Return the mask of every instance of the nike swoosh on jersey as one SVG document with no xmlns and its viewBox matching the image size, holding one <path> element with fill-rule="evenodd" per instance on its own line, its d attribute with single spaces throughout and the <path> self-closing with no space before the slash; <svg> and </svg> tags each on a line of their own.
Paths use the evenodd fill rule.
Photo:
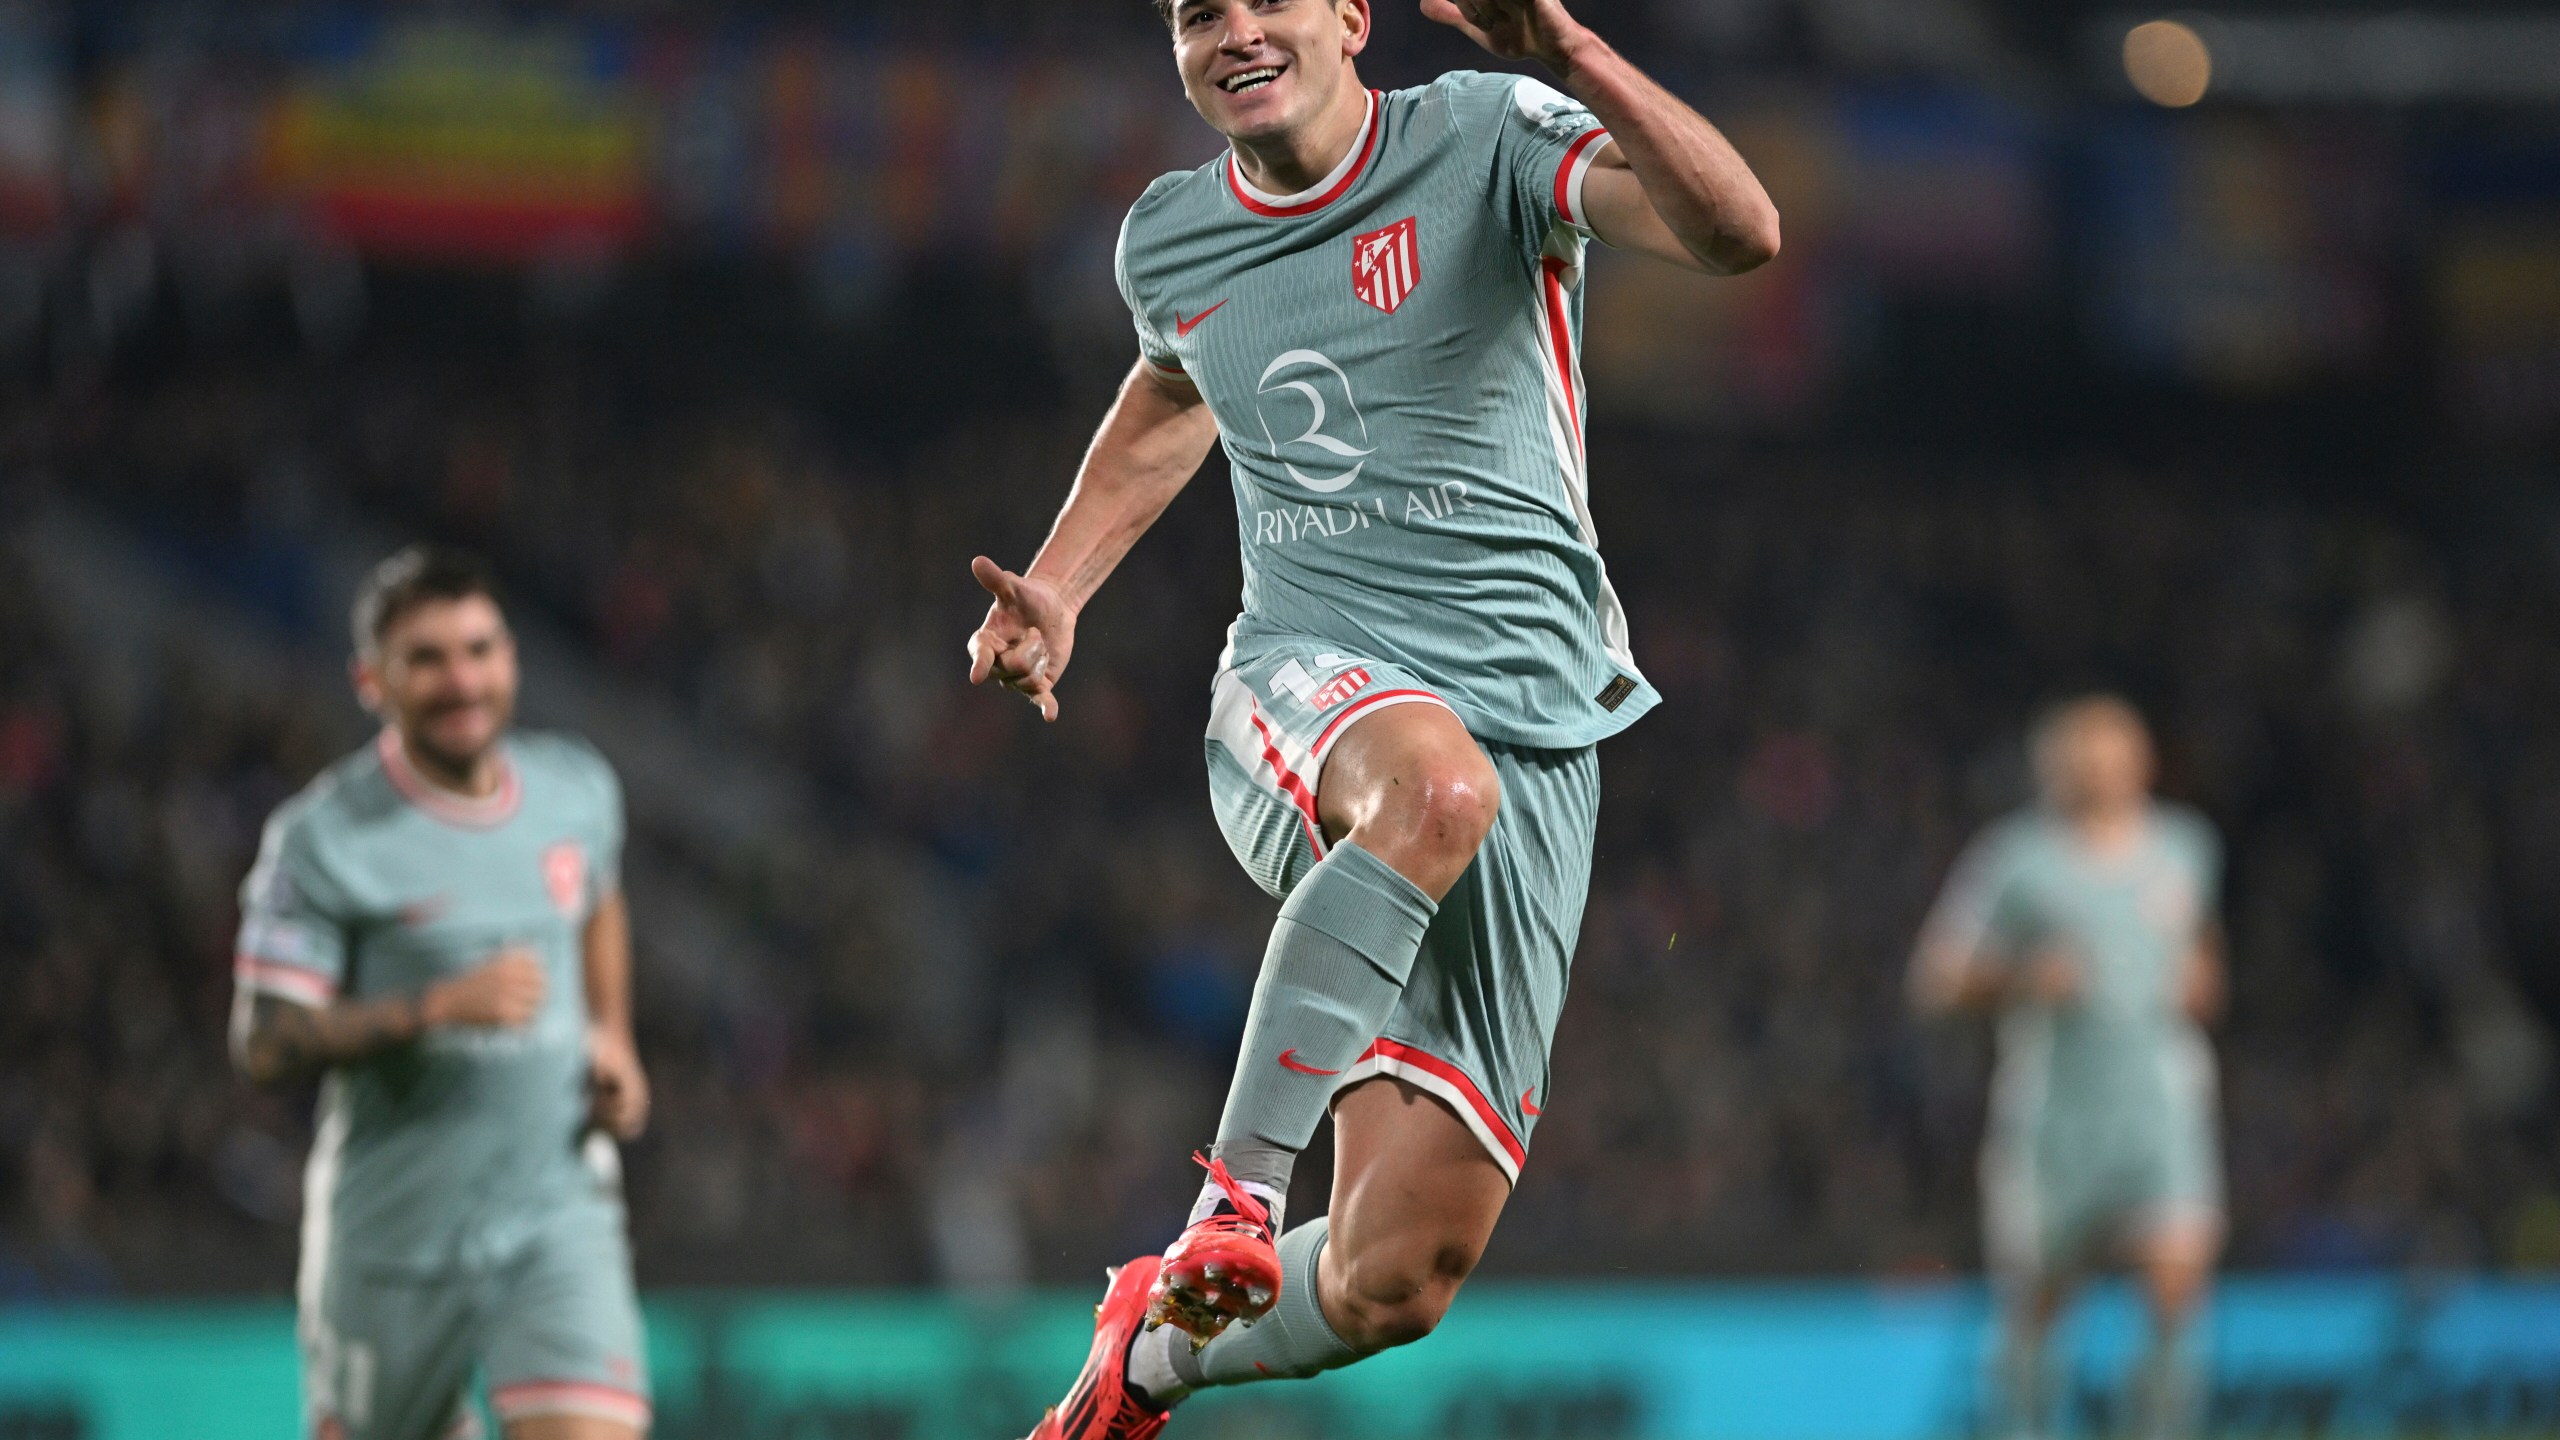
<svg viewBox="0 0 2560 1440">
<path fill-rule="evenodd" d="M 1321 1069 L 1302 1063 L 1295 1058 L 1296 1054 L 1294 1046 L 1282 1051 L 1278 1058 L 1278 1062 L 1283 1068 L 1296 1073 L 1315 1076 L 1331 1076 L 1340 1074 L 1338 1070 Z"/>
<path fill-rule="evenodd" d="M 1533 1086 L 1523 1092 L 1521 1103 L 1525 1114 L 1531 1117 L 1540 1117 L 1544 1112 L 1533 1100 L 1537 1088 Z"/>
<path fill-rule="evenodd" d="M 1185 321 L 1176 311 L 1177 331 L 1178 338 L 1186 338 L 1196 327 L 1229 301 L 1223 300 Z"/>
</svg>

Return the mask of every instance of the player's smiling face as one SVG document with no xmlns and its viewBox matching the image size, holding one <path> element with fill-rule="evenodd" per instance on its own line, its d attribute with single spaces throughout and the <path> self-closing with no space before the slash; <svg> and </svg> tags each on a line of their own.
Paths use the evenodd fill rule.
<svg viewBox="0 0 2560 1440">
<path fill-rule="evenodd" d="M 358 685 L 367 703 L 396 728 L 410 753 L 451 774 L 466 774 L 500 737 L 511 720 L 518 684 L 517 657 L 512 637 L 496 604 L 484 595 L 426 601 L 399 615 L 383 634 L 376 653 L 358 663 Z"/>
<path fill-rule="evenodd" d="M 1189 99 L 1211 125 L 1233 140 L 1269 141 L 1313 122 L 1333 104 L 1345 85 L 1357 84 L 1350 62 L 1365 46 L 1370 22 L 1367 0 L 1182 0 L 1173 17 L 1177 61 Z"/>
</svg>

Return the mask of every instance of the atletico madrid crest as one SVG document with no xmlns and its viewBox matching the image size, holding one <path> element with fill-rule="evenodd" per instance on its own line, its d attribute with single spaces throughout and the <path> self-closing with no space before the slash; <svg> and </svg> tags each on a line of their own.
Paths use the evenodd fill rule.
<svg viewBox="0 0 2560 1440">
<path fill-rule="evenodd" d="M 583 847 L 574 841 L 562 841 L 547 848 L 541 858 L 544 882 L 555 907 L 565 916 L 575 918 L 585 898 L 586 884 L 586 860 Z"/>
<path fill-rule="evenodd" d="M 1391 315 L 1419 284 L 1420 274 L 1417 220 L 1410 216 L 1383 229 L 1360 235 L 1353 240 L 1353 287 L 1358 299 Z"/>
</svg>

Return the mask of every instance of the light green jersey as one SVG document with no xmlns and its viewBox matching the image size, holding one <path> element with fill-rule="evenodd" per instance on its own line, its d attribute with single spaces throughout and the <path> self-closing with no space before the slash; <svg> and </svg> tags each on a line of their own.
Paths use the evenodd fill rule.
<svg viewBox="0 0 2560 1440">
<path fill-rule="evenodd" d="M 1579 192 L 1607 134 L 1581 104 L 1534 80 L 1459 71 L 1418 89 L 1371 95 L 1368 122 L 1337 173 L 1300 196 L 1271 196 L 1251 187 L 1230 157 L 1156 181 L 1128 215 L 1117 270 L 1147 363 L 1191 378 L 1215 415 L 1234 482 L 1245 582 L 1232 653 L 1253 654 L 1277 637 L 1311 637 L 1396 663 L 1425 679 L 1481 738 L 1538 748 L 1580 747 L 1621 729 L 1657 702 L 1630 655 L 1625 621 L 1599 555 L 1587 498 L 1579 348 L 1586 221 Z"/>
<path fill-rule="evenodd" d="M 2065 1008 L 2018 1005 L 2002 1017 L 1991 1130 L 2018 1141 L 2049 1132 L 2077 1147 L 2194 1123 L 2199 1105 L 2210 1106 L 2209 1085 L 2198 1082 L 2210 1063 L 2203 1035 L 2181 1004 L 2184 967 L 2219 904 L 2220 843 L 2208 821 L 2181 806 L 2153 805 L 2138 842 L 2122 856 L 2093 855 L 2066 822 L 2045 810 L 2022 811 L 1987 829 L 1958 863 L 1930 923 L 1938 940 L 2022 965 L 2049 949 L 2063 952 L 2082 968 L 2083 995 Z"/>
<path fill-rule="evenodd" d="M 438 1270 L 497 1262 L 568 1205 L 617 1202 L 608 1146 L 588 1154 L 582 933 L 597 903 L 616 891 L 624 831 L 620 787 L 611 767 L 583 740 L 521 733 L 504 741 L 507 778 L 487 802 L 463 801 L 422 781 L 388 729 L 375 744 L 333 766 L 269 819 L 257 864 L 244 884 L 236 979 L 241 986 L 305 1004 L 418 992 L 519 945 L 541 956 L 548 987 L 539 1017 L 522 1030 L 450 1029 L 326 1076 L 306 1181 L 305 1276 L 342 1258 L 371 1266 Z"/>
</svg>

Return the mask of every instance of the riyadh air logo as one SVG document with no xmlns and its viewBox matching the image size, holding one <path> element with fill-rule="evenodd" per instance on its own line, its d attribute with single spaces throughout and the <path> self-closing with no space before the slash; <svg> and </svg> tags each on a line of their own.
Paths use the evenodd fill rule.
<svg viewBox="0 0 2560 1440">
<path fill-rule="evenodd" d="M 1334 494 L 1355 482 L 1374 448 L 1344 370 L 1320 352 L 1302 349 L 1285 352 L 1270 363 L 1258 383 L 1257 408 L 1271 451 L 1296 482 L 1317 494 Z M 1287 440 L 1282 439 L 1299 401 L 1305 405 L 1304 430 Z M 1338 398 L 1343 414 L 1337 415 L 1327 396 Z M 1274 410 L 1281 412 L 1282 425 L 1274 429 Z M 1318 473 L 1299 468 L 1301 459 Z"/>
</svg>

